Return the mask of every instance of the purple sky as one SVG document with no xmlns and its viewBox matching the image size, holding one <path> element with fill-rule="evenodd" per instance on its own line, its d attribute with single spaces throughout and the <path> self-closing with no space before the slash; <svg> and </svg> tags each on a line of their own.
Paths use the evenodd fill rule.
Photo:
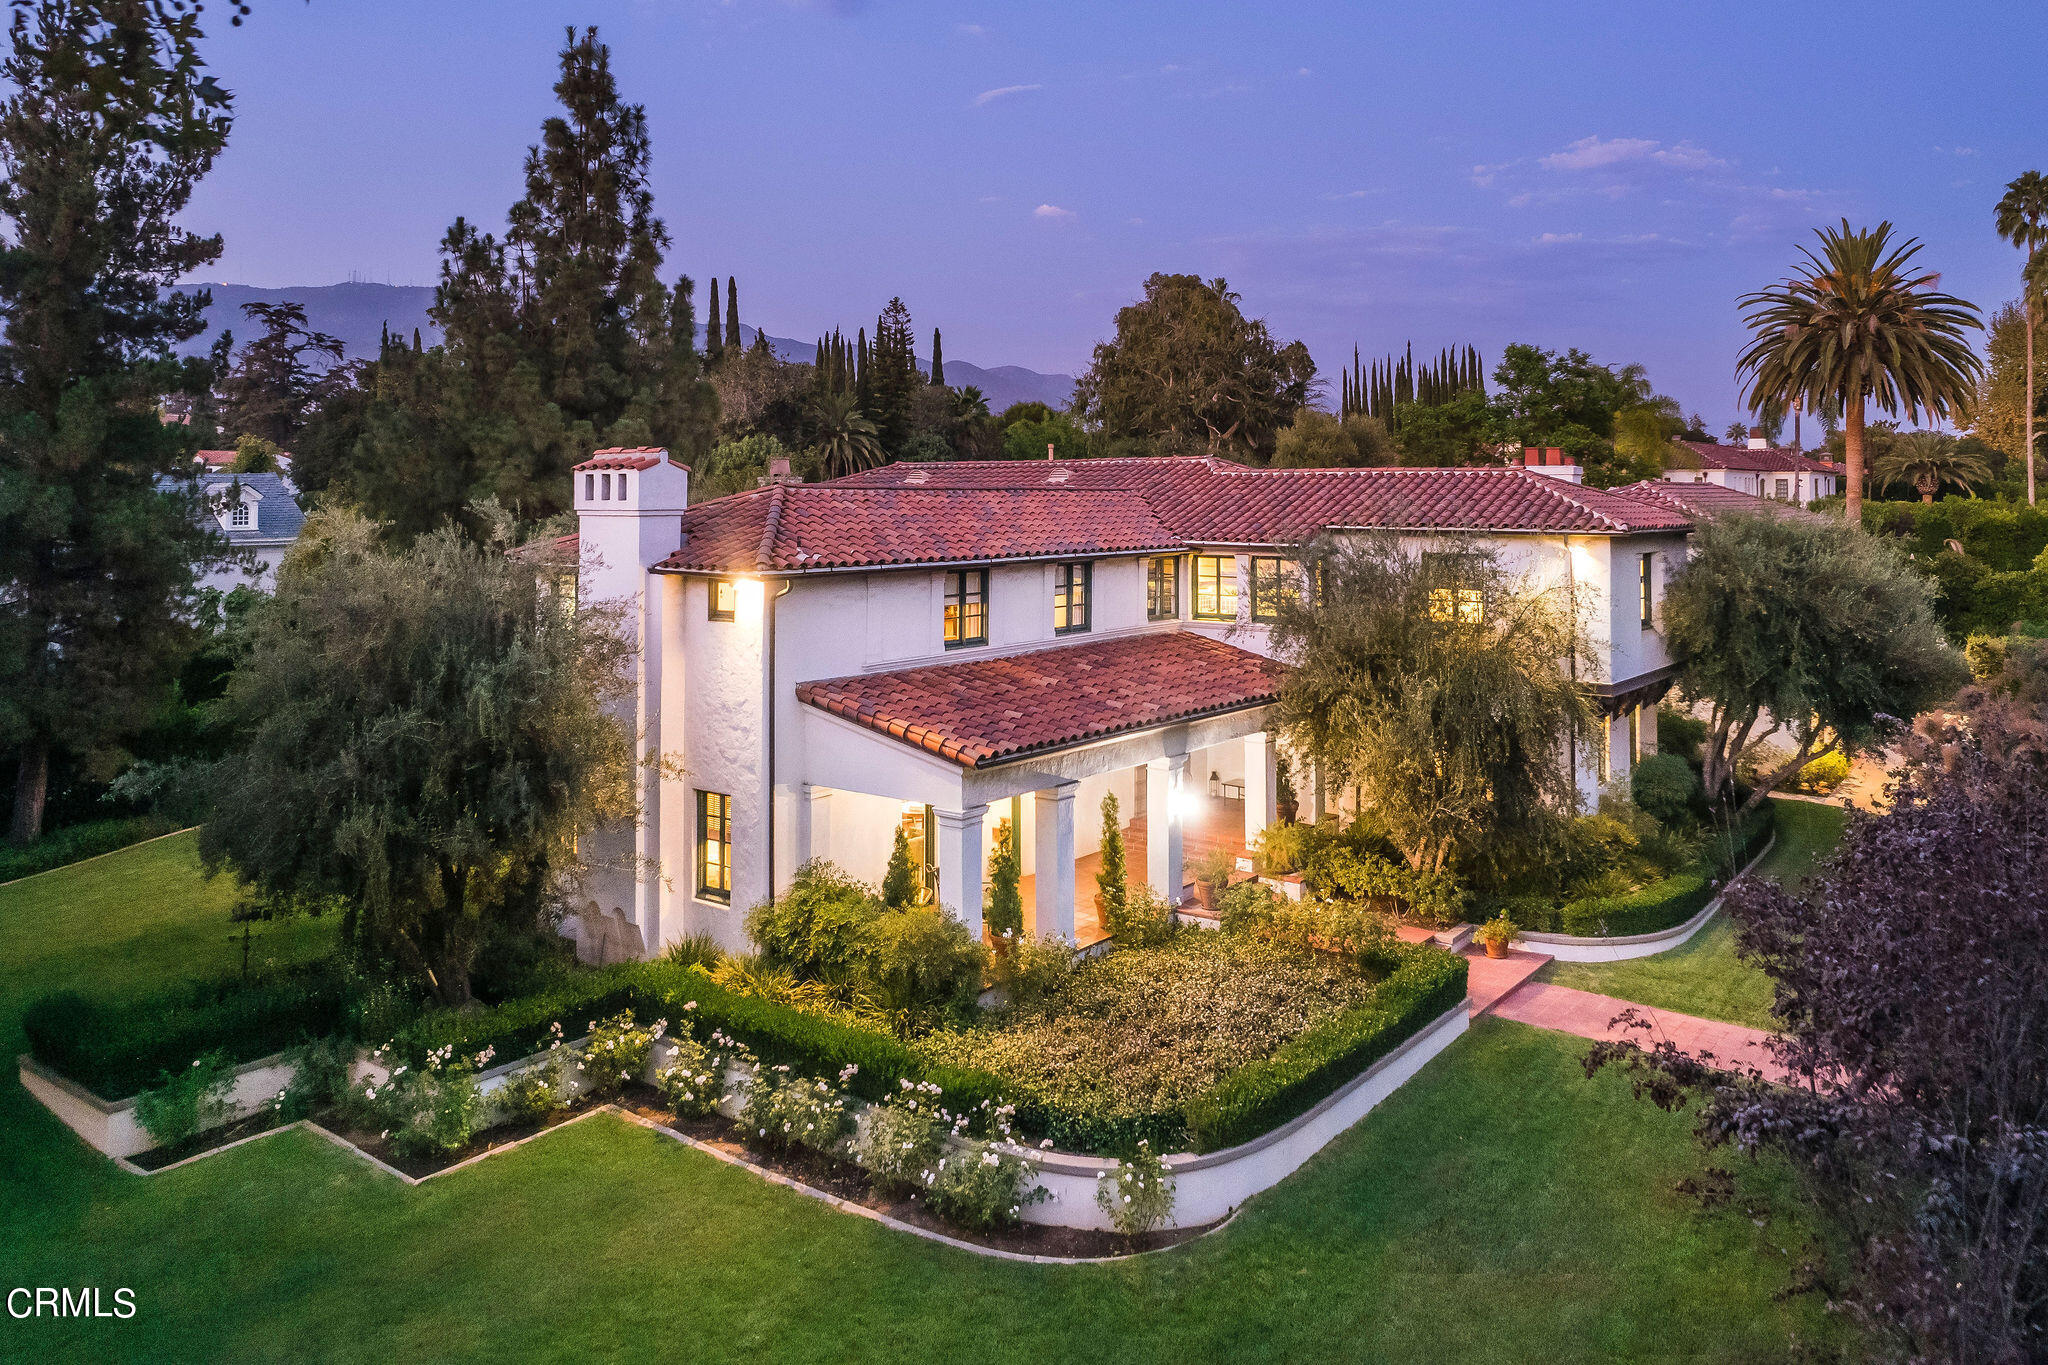
<svg viewBox="0 0 2048 1365">
<path fill-rule="evenodd" d="M 657 207 L 676 241 L 670 271 L 739 276 L 744 320 L 799 339 L 866 323 L 897 292 L 956 359 L 1076 372 L 1151 270 L 1223 274 L 1280 337 L 1307 340 L 1325 372 L 1365 349 L 1477 343 L 1491 364 L 1506 341 L 1582 346 L 1604 362 L 1644 361 L 1657 385 L 1720 426 L 1735 416 L 1736 295 L 1779 278 L 1810 228 L 1846 215 L 1859 224 L 1887 217 L 1925 242 L 1948 287 L 1988 307 L 2013 294 L 2019 257 L 1991 232 L 1991 206 L 2014 173 L 2048 166 L 2048 7 L 2037 3 L 1562 3 L 1546 0 L 1430 4 L 982 4 L 664 0 L 540 4 L 539 0 L 264 0 L 242 30 L 218 29 L 210 60 L 239 103 L 236 133 L 188 218 L 227 235 L 226 255 L 205 277 L 264 285 L 435 280 L 437 239 L 458 212 L 495 229 L 520 190 L 520 158 L 546 112 L 563 24 L 598 23 L 626 95 L 649 111 Z"/>
</svg>

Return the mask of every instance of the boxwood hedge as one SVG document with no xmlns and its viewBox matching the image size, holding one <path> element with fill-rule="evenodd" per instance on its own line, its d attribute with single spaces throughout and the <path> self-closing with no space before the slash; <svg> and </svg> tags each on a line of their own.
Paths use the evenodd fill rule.
<svg viewBox="0 0 2048 1365">
<path fill-rule="evenodd" d="M 1558 932 L 1581 937 L 1622 937 L 1659 932 L 1684 923 L 1713 900 L 1730 876 L 1748 864 L 1769 841 L 1774 827 L 1775 807 L 1768 800 L 1737 827 L 1732 843 L 1718 840 L 1699 863 L 1624 896 L 1590 898 L 1568 903 L 1557 911 Z"/>
<path fill-rule="evenodd" d="M 230 977 L 194 984 L 166 994 L 117 1002 L 92 1001 L 72 990 L 46 995 L 29 1006 L 22 1021 L 33 1057 L 106 1100 L 124 1099 L 157 1083 L 161 1073 L 183 1069 L 204 1053 L 220 1049 L 239 1065 L 342 1030 L 345 1017 L 344 986 L 340 971 L 331 964 L 319 964 L 249 979 Z"/>
<path fill-rule="evenodd" d="M 1463 958 L 1430 946 L 1401 944 L 1395 950 L 1401 960 L 1367 1003 L 1341 1013 L 1291 1040 L 1267 1058 L 1247 1064 L 1225 1076 L 1187 1106 L 1186 1124 L 1193 1151 L 1209 1152 L 1241 1144 L 1308 1111 L 1432 1021 L 1465 1001 L 1468 966 Z"/>
</svg>

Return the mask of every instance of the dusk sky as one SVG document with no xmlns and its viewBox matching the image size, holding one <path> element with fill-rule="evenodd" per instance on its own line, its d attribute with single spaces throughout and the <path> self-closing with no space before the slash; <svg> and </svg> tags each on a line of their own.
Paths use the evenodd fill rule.
<svg viewBox="0 0 2048 1365">
<path fill-rule="evenodd" d="M 648 108 L 657 206 L 675 241 L 667 272 L 740 277 L 743 321 L 794 338 L 869 324 L 892 293 L 906 298 L 924 343 L 941 326 L 950 358 L 1077 372 L 1152 270 L 1223 274 L 1280 338 L 1303 338 L 1330 377 L 1352 351 L 1476 343 L 1491 364 L 1507 341 L 1583 347 L 1603 362 L 1644 361 L 1657 385 L 1718 428 L 1736 416 L 1737 295 L 1781 277 L 1812 227 L 1845 216 L 1920 236 L 1950 289 L 1989 307 L 2014 294 L 2019 256 L 1992 233 L 1992 206 L 2013 174 L 2048 165 L 2048 7 L 2038 3 L 1542 3 L 1379 5 L 785 3 L 261 0 L 243 29 L 229 30 L 215 4 L 211 63 L 237 97 L 237 128 L 187 221 L 227 235 L 227 253 L 205 278 L 264 285 L 435 281 L 438 239 L 457 213 L 499 229 L 550 96 L 564 24 L 598 24 L 626 97 Z"/>
</svg>

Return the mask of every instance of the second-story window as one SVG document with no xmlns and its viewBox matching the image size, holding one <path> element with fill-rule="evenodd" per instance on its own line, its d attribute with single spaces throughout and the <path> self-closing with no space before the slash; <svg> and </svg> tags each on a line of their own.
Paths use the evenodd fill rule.
<svg viewBox="0 0 2048 1365">
<path fill-rule="evenodd" d="M 1083 562 L 1058 564 L 1055 568 L 1053 621 L 1055 634 L 1086 632 L 1090 627 L 1090 608 L 1092 564 Z"/>
<path fill-rule="evenodd" d="M 1195 556 L 1193 571 L 1194 616 L 1199 620 L 1231 621 L 1236 619 L 1238 586 L 1236 556 Z"/>
<path fill-rule="evenodd" d="M 237 528 L 246 528 L 251 524 L 252 516 L 250 506 L 246 503 L 238 503 L 233 507 L 230 517 L 230 525 Z"/>
<path fill-rule="evenodd" d="M 1639 583 L 1640 625 L 1643 630 L 1652 629 L 1654 617 L 1654 554 L 1644 553 L 1639 556 Z"/>
<path fill-rule="evenodd" d="M 1291 587 L 1292 568 L 1289 562 L 1277 557 L 1255 556 L 1250 561 L 1252 596 L 1252 620 L 1259 622 L 1272 622 L 1278 619 L 1280 607 Z"/>
<path fill-rule="evenodd" d="M 943 639 L 946 648 L 986 644 L 988 639 L 988 571 L 984 569 L 950 570 L 946 575 Z"/>
<path fill-rule="evenodd" d="M 1147 618 L 1151 621 L 1174 620 L 1179 619 L 1178 578 L 1179 557 L 1175 556 L 1159 556 L 1147 560 Z"/>
</svg>

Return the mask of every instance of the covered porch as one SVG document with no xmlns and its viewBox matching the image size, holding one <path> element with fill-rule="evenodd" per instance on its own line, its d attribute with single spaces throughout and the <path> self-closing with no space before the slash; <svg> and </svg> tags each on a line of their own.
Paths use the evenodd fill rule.
<svg viewBox="0 0 2048 1365">
<path fill-rule="evenodd" d="M 1129 875 L 1177 905 L 1189 894 L 1189 863 L 1212 849 L 1241 854 L 1277 816 L 1277 747 L 1264 727 L 1284 669 L 1273 661 L 1204 637 L 1172 631 L 992 659 L 801 685 L 807 780 L 799 809 L 804 857 L 829 859 L 862 880 L 880 881 L 899 828 L 905 832 L 932 899 L 979 932 L 996 831 L 1007 823 L 1017 836 L 1026 933 L 1087 945 L 1105 937 L 1094 911 L 1104 796 L 1117 797 Z"/>
</svg>

